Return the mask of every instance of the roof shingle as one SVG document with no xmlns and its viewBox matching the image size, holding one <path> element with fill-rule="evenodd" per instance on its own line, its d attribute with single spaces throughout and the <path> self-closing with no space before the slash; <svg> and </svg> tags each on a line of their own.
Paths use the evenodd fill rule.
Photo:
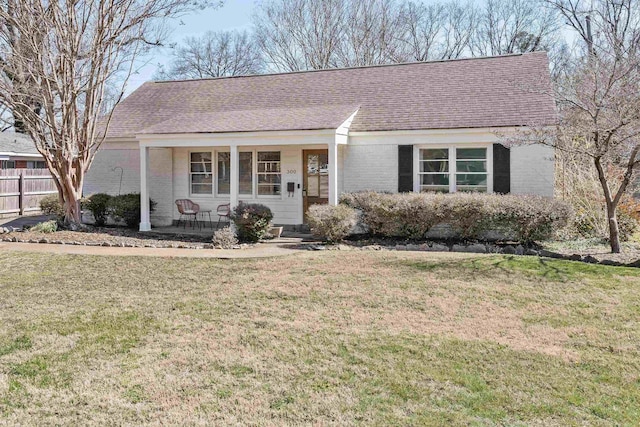
<svg viewBox="0 0 640 427">
<path fill-rule="evenodd" d="M 518 126 L 553 122 L 555 118 L 555 104 L 548 94 L 551 86 L 546 52 L 536 52 L 518 55 L 456 60 L 251 76 L 165 82 L 147 82 L 116 106 L 109 132 L 109 137 L 128 137 L 141 133 L 195 133 L 327 129 L 335 129 L 357 109 L 357 113 L 351 125 L 351 131 L 378 131 Z"/>
</svg>

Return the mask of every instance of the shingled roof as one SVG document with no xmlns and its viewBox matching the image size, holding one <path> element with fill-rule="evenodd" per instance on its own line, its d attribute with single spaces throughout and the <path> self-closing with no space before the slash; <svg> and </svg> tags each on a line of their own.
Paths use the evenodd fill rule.
<svg viewBox="0 0 640 427">
<path fill-rule="evenodd" d="M 145 83 L 117 106 L 110 127 L 109 136 L 121 138 L 141 134 L 200 133 L 295 130 L 335 129 L 354 112 L 358 111 L 351 125 L 351 131 L 374 131 L 498 127 L 551 123 L 555 118 L 555 106 L 548 93 L 551 86 L 547 56 L 545 51 L 525 54 L 480 58 L 326 70 L 223 78 Z"/>
<path fill-rule="evenodd" d="M 11 153 L 11 155 L 39 155 L 35 145 L 34 141 L 24 134 L 10 131 L 0 132 L 0 153 Z"/>
</svg>

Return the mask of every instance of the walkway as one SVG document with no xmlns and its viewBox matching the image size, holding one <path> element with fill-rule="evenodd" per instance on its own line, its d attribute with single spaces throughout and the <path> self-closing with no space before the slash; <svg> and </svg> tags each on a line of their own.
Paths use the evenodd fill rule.
<svg viewBox="0 0 640 427">
<path fill-rule="evenodd" d="M 299 243 L 265 244 L 260 244 L 253 248 L 241 249 L 188 249 L 166 248 L 132 248 L 89 246 L 50 244 L 24 243 L 0 242 L 0 251 L 5 252 L 13 251 L 20 252 L 84 255 L 111 256 L 144 256 L 190 258 L 235 259 L 241 259 L 275 257 L 284 256 L 304 252 L 305 250 L 299 247 Z"/>
</svg>

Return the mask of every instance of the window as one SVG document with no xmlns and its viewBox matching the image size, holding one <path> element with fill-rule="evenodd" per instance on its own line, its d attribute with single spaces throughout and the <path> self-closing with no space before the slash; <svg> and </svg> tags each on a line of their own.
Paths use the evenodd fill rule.
<svg viewBox="0 0 640 427">
<path fill-rule="evenodd" d="M 487 148 L 456 148 L 456 191 L 474 191 L 487 192 Z"/>
<path fill-rule="evenodd" d="M 240 180 L 239 185 L 239 194 L 244 195 L 251 195 L 253 192 L 253 179 L 252 162 L 253 152 L 239 152 L 239 176 Z M 219 152 L 217 155 L 217 194 L 222 195 L 230 195 L 230 166 L 231 164 L 229 152 Z"/>
<path fill-rule="evenodd" d="M 15 161 L 9 160 L 3 160 L 1 161 L 0 162 L 0 168 L 3 169 L 15 169 Z"/>
<path fill-rule="evenodd" d="M 46 168 L 46 165 L 44 161 L 27 161 L 27 169 L 42 169 Z"/>
<path fill-rule="evenodd" d="M 213 194 L 212 156 L 210 152 L 194 152 L 190 154 L 190 171 L 191 193 L 194 194 Z"/>
<path fill-rule="evenodd" d="M 420 150 L 420 155 L 419 159 L 420 165 L 419 169 L 420 185 L 420 191 L 449 192 L 450 187 L 449 160 L 449 150 L 445 148 L 443 149 L 424 149 Z"/>
<path fill-rule="evenodd" d="M 253 152 L 239 152 L 239 194 L 244 195 L 249 195 L 253 194 Z"/>
<path fill-rule="evenodd" d="M 281 195 L 281 156 L 279 151 L 272 151 L 270 152 L 257 152 L 257 192 L 258 196 L 265 195 Z"/>
<path fill-rule="evenodd" d="M 457 148 L 441 148 L 419 149 L 419 164 L 418 174 L 419 182 L 419 188 L 421 192 L 428 191 L 442 192 L 459 191 L 471 191 L 488 192 L 487 148 Z"/>
<path fill-rule="evenodd" d="M 218 152 L 217 155 L 217 193 L 222 195 L 226 195 L 230 194 L 230 152 Z"/>
</svg>

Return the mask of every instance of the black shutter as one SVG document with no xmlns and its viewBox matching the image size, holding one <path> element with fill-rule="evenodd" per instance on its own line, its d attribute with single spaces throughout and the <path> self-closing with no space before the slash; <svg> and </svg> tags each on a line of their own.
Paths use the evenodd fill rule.
<svg viewBox="0 0 640 427">
<path fill-rule="evenodd" d="M 498 193 L 506 194 L 510 193 L 510 149 L 500 144 L 493 144 L 493 192 Z"/>
<path fill-rule="evenodd" d="M 413 145 L 398 145 L 398 192 L 409 192 L 413 191 Z"/>
</svg>

